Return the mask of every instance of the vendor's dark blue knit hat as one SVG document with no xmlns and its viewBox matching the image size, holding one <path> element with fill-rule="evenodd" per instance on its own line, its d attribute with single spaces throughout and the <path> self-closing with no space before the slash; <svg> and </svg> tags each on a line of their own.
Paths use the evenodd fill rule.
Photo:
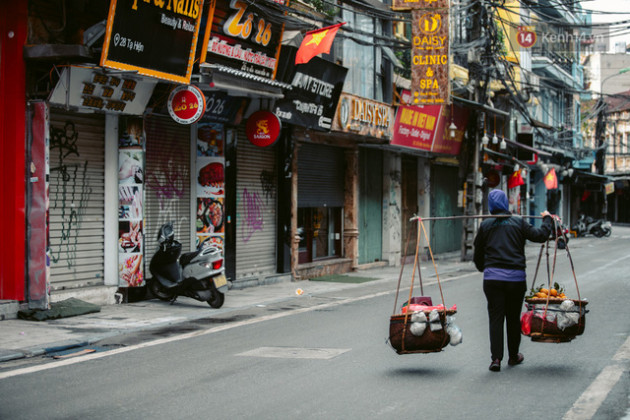
<svg viewBox="0 0 630 420">
<path fill-rule="evenodd" d="M 490 214 L 495 214 L 503 211 L 504 212 L 508 211 L 509 207 L 508 199 L 506 195 L 503 191 L 498 189 L 493 189 L 495 190 L 490 191 L 488 198 L 488 206 Z"/>
</svg>

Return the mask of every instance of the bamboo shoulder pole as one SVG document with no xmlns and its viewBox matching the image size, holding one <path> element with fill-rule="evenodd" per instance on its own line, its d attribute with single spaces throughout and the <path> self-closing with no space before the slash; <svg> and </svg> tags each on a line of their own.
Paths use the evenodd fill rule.
<svg viewBox="0 0 630 420">
<path fill-rule="evenodd" d="M 415 216 L 409 219 L 413 221 L 421 219 L 423 221 L 451 220 L 464 219 L 473 219 L 496 218 L 506 218 L 514 216 L 520 216 L 524 218 L 543 219 L 543 216 L 528 216 L 508 214 L 500 214 L 496 215 L 466 215 L 454 216 L 432 217 L 425 217 Z"/>
</svg>

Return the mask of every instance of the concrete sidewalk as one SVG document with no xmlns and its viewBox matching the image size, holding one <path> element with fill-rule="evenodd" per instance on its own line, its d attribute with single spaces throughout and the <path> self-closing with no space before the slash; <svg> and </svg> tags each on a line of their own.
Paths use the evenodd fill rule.
<svg viewBox="0 0 630 420">
<path fill-rule="evenodd" d="M 100 312 L 78 316 L 44 321 L 34 321 L 14 319 L 0 321 L 0 362 L 35 356 L 71 348 L 85 346 L 110 337 L 182 323 L 193 320 L 213 317 L 233 311 L 326 293 L 351 288 L 359 288 L 377 281 L 387 283 L 384 287 L 392 287 L 394 291 L 400 274 L 400 267 L 382 267 L 348 273 L 347 276 L 377 278 L 367 283 L 340 283 L 304 280 L 295 282 L 284 282 L 236 290 L 227 291 L 224 307 L 212 310 L 205 302 L 200 302 L 181 296 L 174 305 L 154 299 L 133 303 L 102 306 Z M 453 256 L 437 261 L 440 277 L 461 271 L 470 271 L 475 269 L 470 262 L 461 262 Z M 435 273 L 431 262 L 422 262 L 422 278 L 431 283 L 435 281 Z M 412 271 L 412 264 L 407 264 L 404 270 L 404 278 L 410 278 Z"/>
</svg>

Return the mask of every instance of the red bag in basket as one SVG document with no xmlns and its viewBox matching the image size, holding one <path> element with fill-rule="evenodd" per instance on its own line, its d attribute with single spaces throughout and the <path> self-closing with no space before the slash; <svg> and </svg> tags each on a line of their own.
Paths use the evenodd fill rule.
<svg viewBox="0 0 630 420">
<path fill-rule="evenodd" d="M 533 315 L 533 311 L 530 311 L 522 313 L 521 318 L 521 330 L 522 334 L 526 336 L 530 336 L 531 332 L 531 322 Z"/>
</svg>

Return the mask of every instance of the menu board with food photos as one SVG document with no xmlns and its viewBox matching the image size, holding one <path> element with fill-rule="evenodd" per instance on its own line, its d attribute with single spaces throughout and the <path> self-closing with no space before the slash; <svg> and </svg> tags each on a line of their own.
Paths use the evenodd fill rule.
<svg viewBox="0 0 630 420">
<path fill-rule="evenodd" d="M 223 249 L 224 235 L 225 231 L 224 222 L 225 184 L 224 125 L 207 119 L 201 119 L 197 126 L 196 153 L 196 185 L 197 209 L 196 224 L 197 246 L 213 244 Z"/>
<path fill-rule="evenodd" d="M 119 287 L 139 287 L 145 284 L 143 259 L 144 239 L 144 184 L 145 136 L 142 117 L 120 117 L 119 122 L 119 130 L 120 134 L 118 146 L 119 156 L 118 182 L 119 210 L 118 218 L 119 232 L 118 237 Z"/>
</svg>

